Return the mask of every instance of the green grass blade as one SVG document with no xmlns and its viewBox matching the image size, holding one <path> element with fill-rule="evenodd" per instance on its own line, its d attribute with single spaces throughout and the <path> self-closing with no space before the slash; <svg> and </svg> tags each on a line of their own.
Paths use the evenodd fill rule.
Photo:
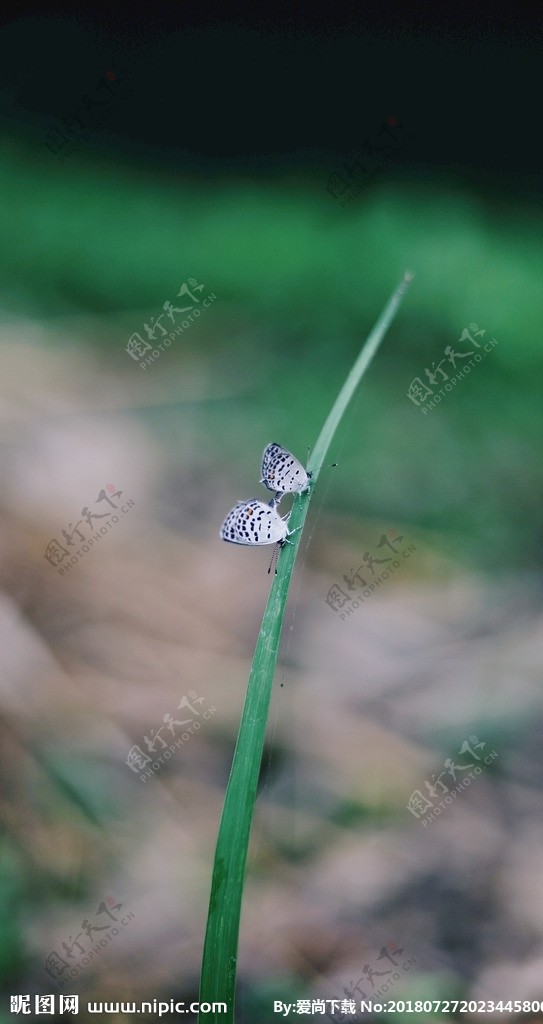
<svg viewBox="0 0 543 1024">
<path fill-rule="evenodd" d="M 307 467 L 312 473 L 312 484 L 309 491 L 295 499 L 289 521 L 289 530 L 296 530 L 291 542 L 281 549 L 277 574 L 274 578 L 261 626 L 249 678 L 247 692 L 218 834 L 203 956 L 200 991 L 200 1003 L 226 1002 L 227 1014 L 216 1011 L 200 1012 L 200 1024 L 233 1024 L 238 938 L 246 860 L 267 722 L 268 712 L 288 591 L 302 531 L 314 487 L 338 424 L 395 315 L 413 276 L 407 272 L 391 297 L 366 341 L 337 398 L 317 440 Z"/>
</svg>

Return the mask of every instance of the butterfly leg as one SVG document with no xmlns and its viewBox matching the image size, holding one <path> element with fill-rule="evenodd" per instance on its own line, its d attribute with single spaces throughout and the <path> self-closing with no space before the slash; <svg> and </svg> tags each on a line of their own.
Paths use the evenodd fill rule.
<svg viewBox="0 0 543 1024">
<path fill-rule="evenodd" d="M 292 544 L 293 542 L 288 539 L 288 537 L 302 529 L 302 526 L 300 526 L 294 529 L 295 530 L 290 531 L 287 537 L 284 542 L 287 543 Z"/>
</svg>

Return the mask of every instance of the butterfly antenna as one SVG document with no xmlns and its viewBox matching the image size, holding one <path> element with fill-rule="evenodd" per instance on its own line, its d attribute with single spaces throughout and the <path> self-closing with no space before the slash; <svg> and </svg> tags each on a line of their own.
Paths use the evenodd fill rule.
<svg viewBox="0 0 543 1024">
<path fill-rule="evenodd" d="M 277 562 L 278 551 L 278 547 L 277 545 L 271 559 L 268 570 L 268 574 L 270 574 L 272 565 L 275 558 L 276 562 Z M 276 563 L 275 570 L 275 575 L 277 575 L 277 565 Z"/>
<path fill-rule="evenodd" d="M 333 468 L 337 466 L 339 464 L 335 463 L 334 463 L 329 466 L 325 467 L 326 468 Z M 308 452 L 307 461 L 309 461 L 309 455 L 311 450 L 311 446 L 308 446 Z M 308 475 L 311 479 L 312 474 L 313 473 L 308 473 Z M 323 468 L 321 465 L 321 469 Z"/>
</svg>

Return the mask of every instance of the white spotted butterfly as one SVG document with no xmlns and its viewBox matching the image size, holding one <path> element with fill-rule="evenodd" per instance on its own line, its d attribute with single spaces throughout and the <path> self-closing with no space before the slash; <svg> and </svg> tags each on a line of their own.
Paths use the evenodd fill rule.
<svg viewBox="0 0 543 1024">
<path fill-rule="evenodd" d="M 302 494 L 309 489 L 311 481 L 311 474 L 307 472 L 298 460 L 284 447 L 275 442 L 267 445 L 263 453 L 261 471 L 261 481 L 268 489 L 276 492 L 275 501 L 279 502 L 284 493 Z"/>
<path fill-rule="evenodd" d="M 233 509 L 229 512 L 220 529 L 220 537 L 227 542 L 243 545 L 265 545 L 277 543 L 281 546 L 288 542 L 289 532 L 286 520 L 288 516 L 282 518 L 274 508 L 257 499 L 252 499 L 248 501 L 239 501 Z"/>
</svg>

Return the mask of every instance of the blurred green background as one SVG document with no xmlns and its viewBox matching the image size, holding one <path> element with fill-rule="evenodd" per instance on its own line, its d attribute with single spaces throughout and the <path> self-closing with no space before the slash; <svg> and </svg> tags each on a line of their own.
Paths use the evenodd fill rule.
<svg viewBox="0 0 543 1024">
<path fill-rule="evenodd" d="M 195 1000 L 215 838 L 252 653 L 269 587 L 269 555 L 220 542 L 218 526 L 238 498 L 267 497 L 258 475 L 264 444 L 277 440 L 304 460 L 369 330 L 406 267 L 417 275 L 404 304 L 337 433 L 328 470 L 320 477 L 291 594 L 251 850 L 242 922 L 237 1020 L 265 1024 L 274 1019 L 273 1000 L 340 999 L 359 982 L 371 998 L 383 948 L 405 950 L 391 999 L 543 999 L 541 648 L 542 233 L 537 128 L 531 99 L 538 63 L 527 10 L 497 20 L 486 9 L 424 12 L 338 10 L 332 20 L 300 8 L 258 12 L 160 5 L 145 11 L 7 9 L 0 34 L 5 125 L 1 146 L 2 360 L 2 812 L 5 828 L 0 857 L 2 1020 L 9 1017 L 9 995 L 59 992 L 43 965 L 54 950 L 74 970 L 91 941 L 81 922 L 103 923 L 119 902 L 133 919 L 61 989 L 85 1000 Z M 474 735 L 498 756 L 439 819 L 423 826 L 405 806 Z M 393 531 L 417 548 L 407 563 L 346 619 L 326 603 L 326 595 Z M 424 412 L 407 397 L 410 383 L 439 361 L 472 322 L 498 343 L 433 409 Z M 215 301 L 144 370 L 125 348 L 193 278 Z M 124 762 L 187 696 L 194 709 L 215 708 L 198 732 L 146 782 Z M 108 513 L 100 492 L 135 504 L 67 573 L 45 560 L 46 545 L 82 520 L 82 508 Z M 353 199 L 353 164 L 389 118 L 412 137 Z M 347 184 L 338 198 L 326 189 L 334 172 Z"/>
</svg>

